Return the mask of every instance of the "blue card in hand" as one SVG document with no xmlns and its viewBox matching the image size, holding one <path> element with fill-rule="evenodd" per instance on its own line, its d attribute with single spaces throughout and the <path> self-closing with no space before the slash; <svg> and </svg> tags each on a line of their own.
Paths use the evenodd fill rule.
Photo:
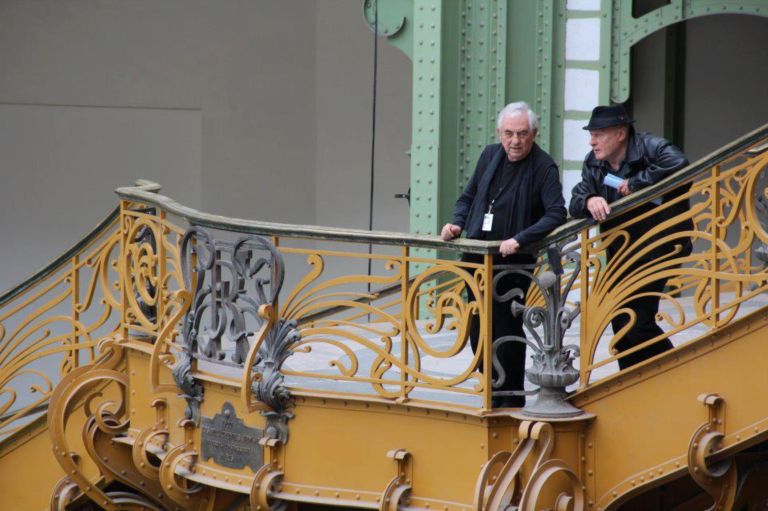
<svg viewBox="0 0 768 511">
<path fill-rule="evenodd" d="M 625 180 L 611 173 L 607 173 L 604 179 L 604 184 L 617 190 L 621 184 Z"/>
</svg>

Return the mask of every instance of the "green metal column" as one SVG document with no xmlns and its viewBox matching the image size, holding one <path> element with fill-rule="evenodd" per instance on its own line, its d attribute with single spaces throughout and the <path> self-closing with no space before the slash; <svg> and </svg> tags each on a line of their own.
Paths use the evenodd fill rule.
<svg viewBox="0 0 768 511">
<path fill-rule="evenodd" d="M 454 203 L 474 170 L 475 163 L 484 146 L 496 141 L 495 115 L 509 101 L 526 100 L 540 116 L 539 144 L 546 149 L 550 146 L 553 109 L 552 85 L 555 47 L 560 39 L 554 36 L 556 0 L 379 0 L 379 34 L 388 37 L 390 43 L 405 52 L 413 60 L 413 117 L 412 121 L 410 226 L 412 233 L 437 234 L 443 224 L 450 220 Z M 369 26 L 373 26 L 376 0 L 365 0 L 364 13 Z"/>
</svg>

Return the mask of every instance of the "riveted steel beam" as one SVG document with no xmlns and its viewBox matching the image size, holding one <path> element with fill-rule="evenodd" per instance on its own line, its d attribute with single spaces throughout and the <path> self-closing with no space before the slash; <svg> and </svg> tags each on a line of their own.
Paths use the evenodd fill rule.
<svg viewBox="0 0 768 511">
<path fill-rule="evenodd" d="M 390 0 L 379 2 L 377 7 L 377 0 L 364 0 L 363 7 L 363 13 L 366 21 L 371 30 L 377 25 L 379 35 L 387 37 L 390 44 L 398 48 L 412 58 L 412 50 L 414 29 L 413 24 L 413 0 Z"/>
<path fill-rule="evenodd" d="M 378 33 L 388 37 L 388 42 L 405 52 L 413 60 L 413 113 L 412 124 L 410 229 L 417 234 L 434 234 L 450 218 L 453 205 L 474 170 L 475 163 L 483 147 L 496 139 L 495 116 L 508 100 L 527 100 L 540 115 L 540 145 L 549 148 L 554 99 L 552 94 L 555 35 L 556 0 L 389 0 L 378 4 Z M 376 0 L 364 0 L 363 5 L 366 22 L 372 27 L 376 13 Z"/>
</svg>

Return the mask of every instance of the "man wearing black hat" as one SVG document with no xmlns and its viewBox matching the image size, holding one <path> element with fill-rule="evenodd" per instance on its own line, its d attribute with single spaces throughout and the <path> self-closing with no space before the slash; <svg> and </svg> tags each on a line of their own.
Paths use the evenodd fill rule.
<svg viewBox="0 0 768 511">
<path fill-rule="evenodd" d="M 591 217 L 600 222 L 600 231 L 607 231 L 657 208 L 662 202 L 658 200 L 646 202 L 621 215 L 607 219 L 611 211 L 610 203 L 654 184 L 689 164 L 684 154 L 667 140 L 647 133 L 637 133 L 632 126 L 633 120 L 622 105 L 596 107 L 585 130 L 590 131 L 590 145 L 592 149 L 585 158 L 582 171 L 582 181 L 573 188 L 569 211 L 573 217 Z M 682 200 L 621 228 L 628 234 L 628 240 L 619 237 L 609 244 L 607 252 L 609 262 L 614 261 L 614 266 L 627 264 L 614 281 L 621 282 L 642 267 L 647 267 L 662 258 L 669 259 L 683 257 L 691 253 L 690 236 L 681 233 L 693 231 L 693 223 L 689 218 L 665 229 L 638 246 L 635 241 L 655 227 L 688 211 L 688 200 Z M 617 343 L 616 348 L 621 352 L 662 335 L 663 331 L 655 321 L 660 298 L 667 281 L 666 277 L 648 283 L 634 293 L 640 296 L 621 306 L 634 312 L 635 322 Z M 671 341 L 660 337 L 656 343 L 618 359 L 620 368 L 626 368 L 672 348 Z M 610 320 L 615 334 L 621 332 L 630 321 L 630 314 L 622 313 Z M 676 188 L 661 199 L 666 203 L 685 193 L 691 184 Z M 664 243 L 656 243 L 657 239 L 672 235 L 671 239 Z M 628 259 L 639 254 L 638 260 L 630 263 Z M 651 250 L 643 251 L 651 244 L 657 245 Z"/>
</svg>

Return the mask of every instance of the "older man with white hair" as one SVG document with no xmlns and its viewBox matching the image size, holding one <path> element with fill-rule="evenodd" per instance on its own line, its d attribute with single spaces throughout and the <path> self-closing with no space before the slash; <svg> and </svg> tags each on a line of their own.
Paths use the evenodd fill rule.
<svg viewBox="0 0 768 511">
<path fill-rule="evenodd" d="M 441 236 L 446 241 L 459 237 L 464 230 L 467 237 L 473 239 L 502 241 L 499 255 L 494 258 L 495 264 L 533 264 L 536 256 L 520 252 L 525 246 L 543 238 L 555 228 L 565 222 L 566 212 L 558 168 L 552 158 L 535 143 L 537 132 L 537 116 L 524 101 L 506 105 L 500 112 L 497 119 L 497 132 L 499 143 L 488 145 L 480 155 L 473 175 L 455 205 L 452 222 L 442 227 Z M 496 356 L 505 374 L 500 386 L 494 389 L 494 407 L 519 407 L 524 405 L 526 399 L 517 392 L 523 389 L 525 345 L 517 342 L 506 342 L 498 345 Z M 509 303 L 494 302 L 492 314 L 492 339 L 510 336 L 525 338 L 521 318 L 512 316 Z M 515 274 L 506 276 L 497 283 L 496 291 L 503 294 L 517 287 L 525 292 L 530 284 L 530 279 Z M 470 334 L 472 345 L 475 350 L 479 327 L 475 321 Z M 464 261 L 480 262 L 481 258 L 465 253 Z"/>
</svg>

